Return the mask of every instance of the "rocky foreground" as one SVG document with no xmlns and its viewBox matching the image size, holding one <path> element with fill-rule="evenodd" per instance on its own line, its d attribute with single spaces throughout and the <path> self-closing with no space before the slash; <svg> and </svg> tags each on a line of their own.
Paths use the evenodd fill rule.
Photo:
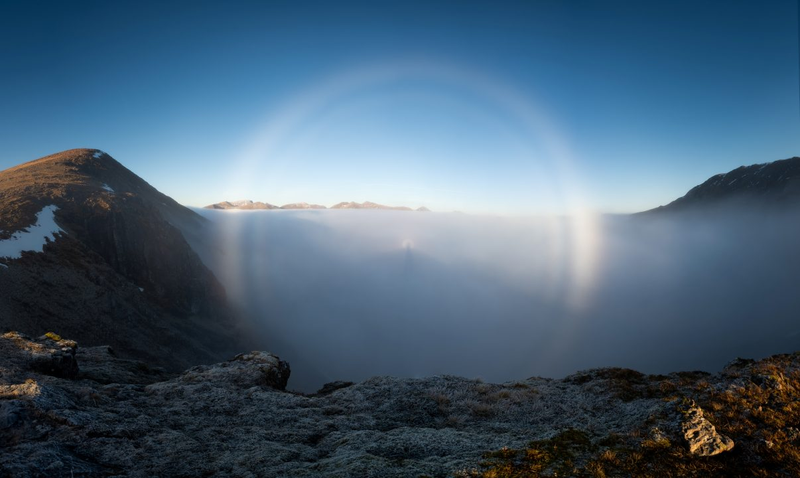
<svg viewBox="0 0 800 478">
<path fill-rule="evenodd" d="M 584 372 L 559 380 L 536 378 L 496 385 L 448 375 L 414 380 L 378 376 L 359 384 L 333 383 L 311 396 L 285 391 L 290 366 L 267 352 L 250 352 L 215 365 L 195 367 L 173 376 L 140 362 L 117 358 L 109 347 L 79 348 L 76 343 L 51 334 L 35 339 L 11 331 L 0 337 L 0 466 L 5 476 L 404 476 L 799 476 L 800 354 L 776 356 L 759 362 L 736 360 L 717 376 L 698 372 L 649 377 L 626 369 L 603 369 Z"/>
</svg>

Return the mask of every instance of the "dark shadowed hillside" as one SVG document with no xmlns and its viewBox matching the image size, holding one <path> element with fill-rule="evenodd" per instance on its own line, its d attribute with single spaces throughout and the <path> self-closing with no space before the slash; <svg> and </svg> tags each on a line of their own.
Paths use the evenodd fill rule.
<svg viewBox="0 0 800 478">
<path fill-rule="evenodd" d="M 184 235 L 199 235 L 204 219 L 159 192 L 108 155 L 98 150 L 76 149 L 49 156 L 0 172 L 0 239 L 10 241 L 37 222 L 37 214 L 49 206 L 54 206 L 54 221 L 63 231 L 45 244 L 42 252 L 22 252 L 18 258 L 0 257 L 0 329 L 16 329 L 37 335 L 50 330 L 59 330 L 88 344 L 109 344 L 122 353 L 177 369 L 199 362 L 215 360 L 239 349 L 224 289 L 189 246 Z"/>
<path fill-rule="evenodd" d="M 740 167 L 726 173 L 713 176 L 701 184 L 691 189 L 688 193 L 665 206 L 661 206 L 648 212 L 663 211 L 679 211 L 702 207 L 711 207 L 737 203 L 750 207 L 763 205 L 768 202 L 770 206 L 779 205 L 796 205 L 800 200 L 800 156 L 768 163 Z"/>
</svg>

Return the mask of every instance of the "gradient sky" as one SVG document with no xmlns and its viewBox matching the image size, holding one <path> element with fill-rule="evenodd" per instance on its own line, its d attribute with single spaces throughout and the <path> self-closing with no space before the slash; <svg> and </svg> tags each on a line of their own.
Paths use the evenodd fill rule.
<svg viewBox="0 0 800 478">
<path fill-rule="evenodd" d="M 750 1 L 601 1 L 459 2 L 107 2 L 3 2 L 0 6 L 0 169 L 69 148 L 102 148 L 166 194 L 189 206 L 245 198 L 280 204 L 301 201 L 325 204 L 353 200 L 478 212 L 518 213 L 564 211 L 577 204 L 607 212 L 636 211 L 667 203 L 711 175 L 744 165 L 800 155 L 798 3 L 794 0 Z"/>
</svg>

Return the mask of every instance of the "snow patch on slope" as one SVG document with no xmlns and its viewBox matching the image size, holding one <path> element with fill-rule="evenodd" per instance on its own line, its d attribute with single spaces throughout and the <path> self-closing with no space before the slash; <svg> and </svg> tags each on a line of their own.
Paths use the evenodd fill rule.
<svg viewBox="0 0 800 478">
<path fill-rule="evenodd" d="M 105 190 L 111 193 L 115 193 L 114 189 L 112 188 L 108 185 L 104 183 L 102 187 Z"/>
<path fill-rule="evenodd" d="M 58 207 L 51 205 L 43 208 L 37 215 L 36 223 L 24 230 L 16 233 L 10 238 L 5 240 L 0 240 L 0 257 L 14 259 L 20 258 L 23 251 L 27 251 L 42 252 L 44 246 L 47 242 L 56 238 L 56 234 L 65 232 L 55 223 L 54 214 Z"/>
</svg>

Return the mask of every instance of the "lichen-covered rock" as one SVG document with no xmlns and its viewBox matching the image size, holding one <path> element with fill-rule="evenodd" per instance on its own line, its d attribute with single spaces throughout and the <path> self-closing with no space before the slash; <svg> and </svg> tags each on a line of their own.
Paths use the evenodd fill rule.
<svg viewBox="0 0 800 478">
<path fill-rule="evenodd" d="M 97 346 L 95 347 L 82 347 L 77 350 L 76 357 L 80 365 L 80 372 L 78 378 L 105 384 L 117 383 L 124 384 L 148 384 L 169 379 L 175 375 L 167 373 L 163 368 L 150 365 L 144 362 L 119 358 L 110 346 Z"/>
<path fill-rule="evenodd" d="M 713 456 L 733 449 L 734 445 L 733 440 L 726 436 L 718 433 L 715 427 L 704 416 L 703 410 L 695 405 L 693 405 L 685 411 L 685 419 L 682 424 L 682 428 L 685 438 L 688 443 L 690 452 L 699 456 Z"/>
<path fill-rule="evenodd" d="M 75 357 L 77 345 L 74 341 L 62 339 L 54 334 L 47 334 L 35 340 L 17 332 L 9 332 L 2 335 L 0 342 L 0 352 L 5 355 L 9 363 L 17 373 L 22 371 L 29 370 L 45 375 L 66 378 L 75 378 L 79 371 L 77 361 Z"/>
<path fill-rule="evenodd" d="M 180 376 L 179 381 L 190 383 L 229 384 L 242 388 L 265 386 L 281 390 L 285 390 L 290 374 L 290 368 L 288 363 L 280 360 L 277 356 L 266 352 L 254 351 L 249 353 L 239 354 L 232 359 L 223 363 L 193 367 Z"/>
<path fill-rule="evenodd" d="M 336 381 L 325 383 L 313 396 L 322 396 L 330 394 L 340 389 L 349 387 L 355 384 L 353 382 L 345 381 Z"/>
<path fill-rule="evenodd" d="M 13 334 L 0 338 L 0 367 L 0 476 L 30 477 L 39 476 L 187 476 L 386 477 L 474 475 L 489 450 L 523 449 L 533 442 L 559 444 L 558 437 L 580 435 L 583 448 L 568 460 L 576 466 L 589 466 L 589 450 L 616 449 L 619 463 L 637 462 L 645 471 L 649 465 L 642 457 L 665 456 L 665 466 L 673 466 L 676 457 L 706 465 L 719 462 L 700 459 L 678 445 L 684 436 L 677 403 L 700 390 L 725 390 L 729 387 L 759 387 L 760 392 L 781 393 L 783 405 L 796 392 L 789 382 L 800 374 L 800 355 L 786 356 L 771 366 L 777 378 L 783 372 L 786 380 L 779 389 L 764 379 L 761 386 L 751 380 L 766 373 L 757 363 L 742 370 L 742 376 L 676 374 L 668 376 L 648 376 L 621 369 L 588 371 L 563 380 L 536 378 L 497 385 L 460 377 L 438 376 L 418 379 L 377 377 L 355 384 L 338 383 L 327 388 L 331 392 L 308 396 L 283 390 L 289 375 L 289 365 L 268 352 L 250 352 L 219 364 L 191 368 L 179 376 L 157 378 L 160 372 L 118 358 L 108 349 L 96 348 L 75 355 L 82 365 L 77 379 L 57 378 L 24 367 L 30 363 L 19 350 L 42 345 Z M 726 459 L 758 464 L 752 456 L 762 438 L 773 443 L 769 457 L 798 431 L 787 427 L 781 433 L 737 439 L 742 453 L 725 455 Z M 698 406 L 694 416 L 703 435 L 710 426 Z M 783 461 L 767 463 L 771 470 L 789 470 L 781 476 L 797 476 Z M 727 446 L 725 437 L 719 435 L 718 449 Z M 607 476 L 640 476 L 633 472 Z"/>
</svg>

